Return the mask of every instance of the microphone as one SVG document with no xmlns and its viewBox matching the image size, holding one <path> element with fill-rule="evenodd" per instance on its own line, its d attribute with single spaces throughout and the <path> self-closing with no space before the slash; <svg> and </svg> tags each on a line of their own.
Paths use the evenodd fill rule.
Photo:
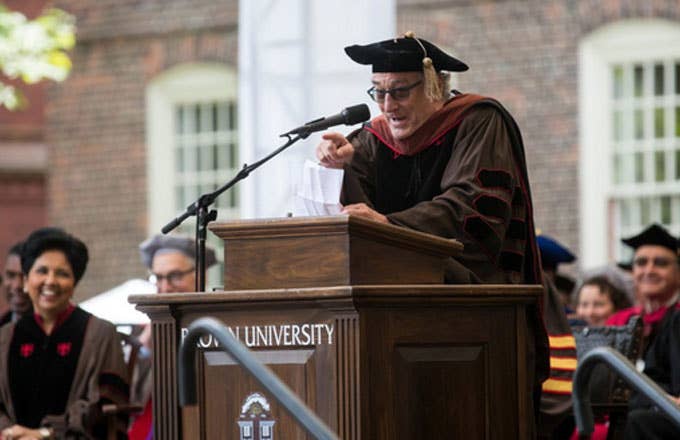
<svg viewBox="0 0 680 440">
<path fill-rule="evenodd" d="M 343 124 L 348 125 L 353 125 L 370 119 L 370 110 L 366 104 L 360 104 L 345 108 L 339 113 L 335 115 L 324 117 L 308 122 L 304 125 L 296 128 L 279 136 L 283 137 L 295 134 L 299 134 L 303 138 L 314 132 L 321 131 L 334 126 Z"/>
</svg>

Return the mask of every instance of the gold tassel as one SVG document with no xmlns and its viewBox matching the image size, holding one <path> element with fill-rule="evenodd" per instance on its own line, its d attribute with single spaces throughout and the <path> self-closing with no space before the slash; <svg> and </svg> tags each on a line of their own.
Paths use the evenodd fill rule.
<svg viewBox="0 0 680 440">
<path fill-rule="evenodd" d="M 441 100 L 442 94 L 440 85 L 439 78 L 434 68 L 431 58 L 425 57 L 423 60 L 424 88 L 425 94 L 431 101 L 436 101 Z"/>
<path fill-rule="evenodd" d="M 441 99 L 442 95 L 439 79 L 439 77 L 433 65 L 432 59 L 428 55 L 426 49 L 419 39 L 415 37 L 415 33 L 412 31 L 407 31 L 404 35 L 405 38 L 412 38 L 416 41 L 423 51 L 424 57 L 422 61 L 423 66 L 424 84 L 424 90 L 426 97 L 432 101 L 436 101 Z"/>
</svg>

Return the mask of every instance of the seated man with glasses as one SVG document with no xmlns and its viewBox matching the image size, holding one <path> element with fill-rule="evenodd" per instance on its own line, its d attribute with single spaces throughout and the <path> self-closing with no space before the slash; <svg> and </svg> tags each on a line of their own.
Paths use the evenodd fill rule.
<svg viewBox="0 0 680 440">
<path fill-rule="evenodd" d="M 641 316 L 644 324 L 644 335 L 642 357 L 645 373 L 670 395 L 673 400 L 680 404 L 680 289 L 680 242 L 659 224 L 653 224 L 636 236 L 621 240 L 626 244 L 635 249 L 632 266 L 635 295 L 638 305 L 618 312 L 608 319 L 607 325 L 625 325 L 632 316 Z M 680 438 L 680 429 L 674 426 L 668 418 L 655 409 L 652 403 L 642 396 L 634 393 L 629 404 L 630 409 L 625 430 L 625 439 L 655 439 Z"/>
<path fill-rule="evenodd" d="M 195 239 L 179 235 L 162 235 L 158 234 L 139 244 L 140 255 L 143 263 L 150 272 L 149 281 L 156 285 L 158 294 L 192 292 L 196 290 L 196 277 L 195 273 L 196 261 L 196 254 Z M 130 393 L 130 402 L 142 406 L 145 410 L 134 419 L 128 432 L 129 440 L 145 440 L 153 437 L 152 432 L 152 360 L 150 356 L 139 356 L 132 381 Z M 138 338 L 141 344 L 151 353 L 151 326 L 147 325 Z M 216 263 L 215 251 L 206 246 L 206 269 Z"/>
<path fill-rule="evenodd" d="M 449 89 L 450 72 L 467 71 L 468 66 L 424 39 L 416 38 L 410 31 L 405 36 L 366 45 L 355 45 L 344 48 L 346 53 L 356 63 L 372 66 L 371 86 L 367 93 L 378 105 L 382 114 L 347 136 L 334 132 L 324 134 L 315 152 L 322 166 L 345 169 L 342 196 L 343 212 L 460 241 L 464 246 L 464 252 L 447 262 L 446 283 L 539 284 L 542 280 L 536 244 L 532 205 L 523 144 L 519 129 L 512 117 L 497 101 L 477 95 L 463 94 Z M 547 377 L 548 365 L 547 338 L 540 313 L 538 307 L 530 313 L 528 327 L 530 336 L 535 342 L 528 349 L 528 358 L 535 358 L 534 390 L 540 393 L 540 383 Z"/>
<path fill-rule="evenodd" d="M 195 240 L 189 237 L 174 235 L 156 235 L 140 244 L 140 253 L 143 262 L 150 272 L 149 280 L 156 285 L 159 293 L 168 293 L 191 292 L 195 291 Z M 206 246 L 206 269 L 216 263 L 215 252 Z"/>
</svg>

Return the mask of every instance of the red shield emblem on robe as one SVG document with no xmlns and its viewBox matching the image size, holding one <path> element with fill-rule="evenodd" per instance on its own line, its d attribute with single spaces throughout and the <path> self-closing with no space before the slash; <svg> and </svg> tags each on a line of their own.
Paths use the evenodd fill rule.
<svg viewBox="0 0 680 440">
<path fill-rule="evenodd" d="M 32 343 L 25 343 L 20 346 L 20 355 L 25 358 L 29 357 L 33 354 L 34 350 L 34 344 Z"/>
<path fill-rule="evenodd" d="M 62 342 L 57 344 L 57 352 L 60 356 L 64 357 L 68 355 L 70 353 L 71 349 L 71 342 Z"/>
</svg>

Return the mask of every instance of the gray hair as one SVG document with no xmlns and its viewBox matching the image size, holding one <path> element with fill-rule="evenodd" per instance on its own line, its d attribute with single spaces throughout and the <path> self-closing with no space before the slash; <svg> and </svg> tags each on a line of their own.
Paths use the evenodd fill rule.
<svg viewBox="0 0 680 440">
<path fill-rule="evenodd" d="M 449 99 L 451 95 L 450 89 L 451 73 L 443 71 L 438 72 L 438 77 L 441 93 L 441 99 L 445 101 Z"/>
</svg>

